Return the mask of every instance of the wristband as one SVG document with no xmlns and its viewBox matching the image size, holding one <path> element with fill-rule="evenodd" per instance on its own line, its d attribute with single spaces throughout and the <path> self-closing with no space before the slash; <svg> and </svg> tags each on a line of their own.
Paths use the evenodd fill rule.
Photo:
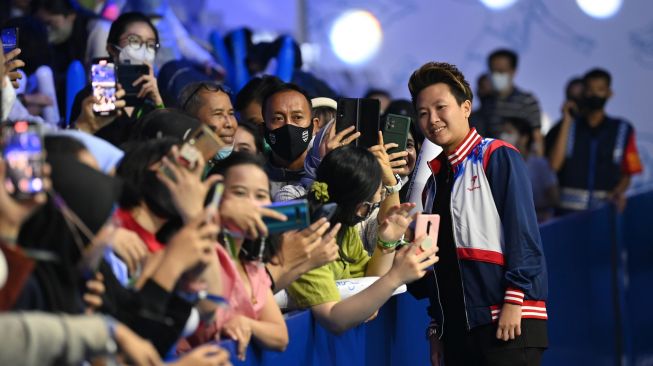
<svg viewBox="0 0 653 366">
<path fill-rule="evenodd" d="M 403 185 L 403 183 L 401 178 L 398 174 L 394 174 L 395 178 L 397 182 L 394 186 L 384 186 L 384 187 L 386 191 L 389 195 L 392 194 L 397 193 L 402 189 Z"/>
<path fill-rule="evenodd" d="M 393 249 L 397 247 L 401 242 L 401 240 L 394 241 L 390 242 L 385 241 L 379 238 L 377 238 L 377 246 L 378 246 L 383 249 Z"/>
</svg>

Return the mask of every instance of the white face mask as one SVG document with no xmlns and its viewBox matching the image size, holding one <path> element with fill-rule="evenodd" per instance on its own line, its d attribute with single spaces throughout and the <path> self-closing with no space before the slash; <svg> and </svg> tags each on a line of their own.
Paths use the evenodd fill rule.
<svg viewBox="0 0 653 366">
<path fill-rule="evenodd" d="M 504 141 L 516 147 L 518 143 L 519 138 L 519 134 L 513 133 L 504 132 L 499 135 L 499 139 Z"/>
<path fill-rule="evenodd" d="M 119 63 L 137 65 L 141 65 L 146 63 L 153 64 L 156 55 L 155 51 L 149 49 L 144 45 L 139 48 L 140 49 L 135 49 L 129 46 L 123 48 L 116 46 L 116 48 L 120 50 L 119 57 Z"/>
<path fill-rule="evenodd" d="M 0 80 L 0 83 L 2 87 L 2 95 L 1 106 L 2 114 L 0 117 L 0 121 L 5 121 L 7 118 L 15 102 L 16 98 L 16 94 L 14 89 L 8 77 L 5 76 L 4 80 Z"/>
<path fill-rule="evenodd" d="M 501 91 L 505 91 L 510 85 L 510 75 L 507 73 L 501 73 L 495 72 L 491 74 L 491 79 L 494 90 L 501 92 Z"/>
</svg>

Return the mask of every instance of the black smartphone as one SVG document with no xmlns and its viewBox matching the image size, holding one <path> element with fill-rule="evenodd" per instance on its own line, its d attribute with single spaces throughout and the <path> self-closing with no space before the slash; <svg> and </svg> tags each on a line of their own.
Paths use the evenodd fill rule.
<svg viewBox="0 0 653 366">
<path fill-rule="evenodd" d="M 91 66 L 91 82 L 93 94 L 99 101 L 93 104 L 93 110 L 95 114 L 103 116 L 111 115 L 116 113 L 116 108 L 115 104 L 116 100 L 116 82 L 115 67 L 114 63 L 106 59 L 97 59 Z"/>
<path fill-rule="evenodd" d="M 326 218 L 327 220 L 331 220 L 335 213 L 338 206 L 337 203 L 328 203 L 322 205 L 313 212 L 311 216 L 311 223 L 318 221 L 322 218 Z"/>
<path fill-rule="evenodd" d="M 378 144 L 378 133 L 380 125 L 380 104 L 377 99 L 361 98 L 341 98 L 338 102 L 338 106 L 336 118 L 336 132 L 339 132 L 351 126 L 355 126 L 357 131 L 362 135 L 356 140 L 355 145 L 361 147 L 368 148 Z"/>
<path fill-rule="evenodd" d="M 3 156 L 6 167 L 5 181 L 3 183 L 7 192 L 17 199 L 28 199 L 43 191 L 44 187 L 43 167 L 44 163 L 44 155 L 41 130 L 38 124 L 33 124 L 26 121 L 19 121 L 2 125 Z"/>
<path fill-rule="evenodd" d="M 149 74 L 149 69 L 148 65 L 117 64 L 116 66 L 117 82 L 121 84 L 121 86 L 125 92 L 125 97 L 123 98 L 125 101 L 127 106 L 137 106 L 142 104 L 145 98 L 138 98 L 137 96 L 141 89 L 142 84 L 135 86 L 131 85 L 141 76 Z"/>
<path fill-rule="evenodd" d="M 390 149 L 386 152 L 390 154 L 406 150 L 409 131 L 410 130 L 411 118 L 406 116 L 393 114 L 388 114 L 385 119 L 382 128 L 384 143 L 386 144 L 391 143 L 395 143 L 400 146 Z"/>
<path fill-rule="evenodd" d="M 296 200 L 281 202 L 276 202 L 265 207 L 276 211 L 286 216 L 288 221 L 279 221 L 268 217 L 264 217 L 263 220 L 268 229 L 268 233 L 271 234 L 281 233 L 292 230 L 301 230 L 309 226 L 310 223 L 308 201 L 304 199 Z"/>
<path fill-rule="evenodd" d="M 19 28 L 15 27 L 9 27 L 7 28 L 2 28 L 0 31 L 0 37 L 2 41 L 3 45 L 3 53 L 6 54 L 18 47 Z"/>
</svg>

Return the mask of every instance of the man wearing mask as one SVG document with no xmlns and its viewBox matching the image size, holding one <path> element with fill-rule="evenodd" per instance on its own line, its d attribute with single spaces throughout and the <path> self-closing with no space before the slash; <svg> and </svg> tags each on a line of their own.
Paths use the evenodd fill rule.
<svg viewBox="0 0 653 366">
<path fill-rule="evenodd" d="M 604 201 L 612 201 L 621 212 L 626 206 L 625 192 L 630 184 L 631 176 L 642 171 L 642 167 L 636 146 L 634 129 L 630 123 L 622 119 L 608 116 L 605 111 L 605 104 L 612 95 L 611 84 L 611 75 L 605 70 L 596 68 L 587 72 L 583 78 L 584 87 L 583 96 L 578 107 L 571 103 L 565 104 L 563 120 L 552 129 L 547 137 L 552 143 L 552 148 L 547 154 L 552 168 L 558 173 L 560 188 L 559 214 L 589 209 Z M 572 112 L 576 106 L 578 111 L 578 117 L 574 118 Z"/>
<path fill-rule="evenodd" d="M 214 159 L 220 160 L 226 158 L 233 150 L 234 137 L 238 124 L 234 112 L 234 108 L 231 102 L 230 96 L 230 91 L 219 83 L 211 81 L 202 81 L 189 84 L 181 91 L 179 101 L 179 106 L 187 113 L 196 118 L 215 132 L 227 146 L 219 151 Z"/>
<path fill-rule="evenodd" d="M 263 99 L 262 108 L 265 125 L 265 139 L 272 150 L 267 159 L 266 170 L 271 182 L 271 195 L 274 196 L 280 188 L 286 185 L 296 185 L 304 175 L 304 162 L 310 142 L 317 128 L 315 121 L 311 119 L 311 101 L 305 91 L 296 85 L 288 83 L 277 86 L 269 91 Z"/>
<path fill-rule="evenodd" d="M 542 155 L 543 147 L 541 129 L 541 113 L 539 103 L 533 94 L 524 91 L 516 87 L 513 83 L 518 64 L 518 56 L 514 51 L 506 49 L 499 49 L 490 54 L 487 61 L 490 72 L 490 78 L 493 89 L 493 93 L 483 101 L 480 110 L 473 116 L 472 125 L 481 127 L 487 137 L 497 138 L 501 132 L 503 121 L 507 118 L 520 118 L 528 120 L 533 130 L 533 149 L 538 155 Z"/>
</svg>

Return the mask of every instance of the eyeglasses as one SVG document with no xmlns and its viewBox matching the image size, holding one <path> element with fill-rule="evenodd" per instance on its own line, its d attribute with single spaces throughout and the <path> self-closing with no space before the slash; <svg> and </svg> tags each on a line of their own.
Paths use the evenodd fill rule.
<svg viewBox="0 0 653 366">
<path fill-rule="evenodd" d="M 139 50 L 145 45 L 148 50 L 155 52 L 160 48 L 160 44 L 154 41 L 143 41 L 141 37 L 137 35 L 131 34 L 127 36 L 127 42 L 128 42 L 127 46 L 135 50 Z"/>
<path fill-rule="evenodd" d="M 376 209 L 379 208 L 382 203 L 387 197 L 387 192 L 383 187 L 381 190 L 381 198 L 379 201 L 375 202 L 366 202 L 368 201 L 362 202 L 359 206 L 363 213 L 363 214 L 359 215 L 365 220 L 369 219 L 369 218 Z"/>
<path fill-rule="evenodd" d="M 202 88 L 210 92 L 219 92 L 217 91 L 223 92 L 231 97 L 232 92 L 229 88 L 221 84 L 215 82 L 209 81 L 201 81 L 194 87 L 192 92 L 186 98 L 182 105 L 182 110 L 186 110 L 186 108 L 192 99 Z"/>
</svg>

